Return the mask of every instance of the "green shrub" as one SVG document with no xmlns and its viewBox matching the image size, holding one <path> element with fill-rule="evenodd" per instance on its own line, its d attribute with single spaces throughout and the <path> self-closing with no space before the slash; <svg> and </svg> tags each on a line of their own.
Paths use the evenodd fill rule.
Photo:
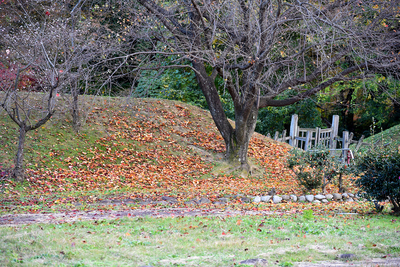
<svg viewBox="0 0 400 267">
<path fill-rule="evenodd" d="M 396 213 L 400 213 L 400 154 L 397 148 L 393 147 L 385 148 L 381 146 L 372 148 L 369 152 L 362 155 L 358 158 L 355 167 L 355 171 L 360 177 L 356 182 L 359 187 L 365 192 L 366 196 L 372 200 L 380 201 L 389 200 L 393 206 L 393 211 Z"/>
<path fill-rule="evenodd" d="M 287 164 L 290 169 L 296 174 L 298 182 L 308 191 L 321 187 L 322 191 L 325 192 L 325 188 L 327 184 L 336 182 L 335 179 L 338 178 L 339 192 L 343 192 L 342 183 L 342 175 L 347 171 L 345 165 L 336 157 L 330 153 L 326 148 L 317 147 L 307 151 L 299 149 L 293 149 L 290 156 L 288 157 Z"/>
</svg>

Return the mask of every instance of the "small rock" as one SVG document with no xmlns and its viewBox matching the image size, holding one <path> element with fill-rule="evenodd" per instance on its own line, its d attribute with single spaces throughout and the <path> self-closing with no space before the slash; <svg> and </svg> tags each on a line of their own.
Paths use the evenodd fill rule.
<svg viewBox="0 0 400 267">
<path fill-rule="evenodd" d="M 155 201 L 154 204 L 165 205 L 167 205 L 169 202 L 162 200 L 160 201 Z"/>
<path fill-rule="evenodd" d="M 203 197 L 196 201 L 197 203 L 197 204 L 201 205 L 202 204 L 207 204 L 212 202 L 207 198 Z"/>
<path fill-rule="evenodd" d="M 110 205 L 111 203 L 111 201 L 107 199 L 99 201 L 96 203 L 103 205 Z"/>
<path fill-rule="evenodd" d="M 118 205 L 122 203 L 122 201 L 117 199 L 114 199 L 110 202 L 113 204 L 118 204 Z"/>
<path fill-rule="evenodd" d="M 196 202 L 195 202 L 191 200 L 189 201 L 185 201 L 184 204 L 187 205 L 196 205 Z"/>
<path fill-rule="evenodd" d="M 356 255 L 354 254 L 340 254 L 337 256 L 337 260 L 338 259 L 348 260 L 356 258 Z"/>
<path fill-rule="evenodd" d="M 250 265 L 262 266 L 266 266 L 267 262 L 267 260 L 263 259 L 250 259 L 246 260 L 239 262 L 239 264 Z"/>
<path fill-rule="evenodd" d="M 330 202 L 326 199 L 322 199 L 321 202 L 323 203 L 327 203 Z"/>
<path fill-rule="evenodd" d="M 224 202 L 225 203 L 229 202 L 229 199 L 227 198 L 218 198 L 217 200 L 220 202 Z"/>
<path fill-rule="evenodd" d="M 142 205 L 146 205 L 151 204 L 151 201 L 145 200 L 142 201 L 137 204 Z"/>
<path fill-rule="evenodd" d="M 173 203 L 177 203 L 178 201 L 177 199 L 173 197 L 164 196 L 163 195 L 161 199 L 168 202 Z"/>
<path fill-rule="evenodd" d="M 253 202 L 257 203 L 261 202 L 261 197 L 260 196 L 256 196 L 253 201 Z"/>
<path fill-rule="evenodd" d="M 328 194 L 324 196 L 326 197 L 326 199 L 330 200 L 334 197 L 333 196 L 332 194 Z"/>
<path fill-rule="evenodd" d="M 305 196 L 300 196 L 299 198 L 299 202 L 305 202 L 306 200 Z"/>
<path fill-rule="evenodd" d="M 215 205 L 226 205 L 226 202 L 217 201 L 212 203 Z"/>
<path fill-rule="evenodd" d="M 319 194 L 318 193 L 315 197 L 316 200 L 321 200 L 327 198 L 323 195 Z"/>
<path fill-rule="evenodd" d="M 342 197 L 346 199 L 350 197 L 348 194 L 349 193 L 344 193 L 343 192 Z"/>
<path fill-rule="evenodd" d="M 271 196 L 267 195 L 269 196 L 262 196 L 261 199 L 262 202 L 269 202 L 271 200 Z"/>
<path fill-rule="evenodd" d="M 129 199 L 125 199 L 123 202 L 127 204 L 129 204 L 136 203 L 140 201 L 140 199 L 134 198 L 136 199 L 127 198 Z"/>
<path fill-rule="evenodd" d="M 251 198 L 247 197 L 243 197 L 239 200 L 241 200 L 241 202 L 246 203 L 250 203 L 254 200 Z"/>
<path fill-rule="evenodd" d="M 234 195 L 233 198 L 235 199 L 239 199 L 243 197 L 245 195 L 241 194 L 236 194 L 238 195 Z"/>
<path fill-rule="evenodd" d="M 283 194 L 282 199 L 286 201 L 290 199 L 290 196 L 288 195 L 284 195 Z"/>
<path fill-rule="evenodd" d="M 314 196 L 312 195 L 306 195 L 305 198 L 308 202 L 312 202 L 314 200 Z"/>
<path fill-rule="evenodd" d="M 276 194 L 275 188 L 272 189 L 272 190 L 268 192 L 268 195 L 273 196 Z"/>
<path fill-rule="evenodd" d="M 290 195 L 290 199 L 295 202 L 297 202 L 298 199 L 296 195 Z"/>
<path fill-rule="evenodd" d="M 348 198 L 344 201 L 349 202 L 354 202 L 354 200 L 352 198 Z"/>
<path fill-rule="evenodd" d="M 349 197 L 354 198 L 354 194 L 350 193 L 347 193 Z"/>
<path fill-rule="evenodd" d="M 282 200 L 282 198 L 276 195 L 274 195 L 273 198 L 273 202 L 276 204 L 281 202 Z"/>
<path fill-rule="evenodd" d="M 333 199 L 335 200 L 339 200 L 342 199 L 342 195 L 338 193 L 334 193 L 333 195 Z"/>
<path fill-rule="evenodd" d="M 313 201 L 313 203 L 321 203 L 321 201 L 316 199 L 316 200 Z"/>
</svg>

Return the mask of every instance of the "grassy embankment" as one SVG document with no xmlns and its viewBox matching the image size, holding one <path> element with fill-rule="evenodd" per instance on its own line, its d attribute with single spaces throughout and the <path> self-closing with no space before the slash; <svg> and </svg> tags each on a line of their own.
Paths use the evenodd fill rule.
<svg viewBox="0 0 400 267">
<path fill-rule="evenodd" d="M 39 129 L 28 133 L 25 152 L 25 163 L 29 182 L 18 184 L 3 181 L 1 201 L 3 205 L 3 212 L 35 212 L 43 210 L 55 211 L 69 208 L 70 203 L 79 202 L 83 204 L 82 209 L 88 204 L 103 198 L 118 198 L 135 197 L 156 199 L 163 195 L 175 196 L 180 202 L 204 196 L 212 200 L 222 197 L 240 194 L 253 196 L 264 195 L 272 188 L 276 188 L 277 194 L 302 194 L 293 174 L 285 165 L 286 157 L 291 147 L 254 133 L 249 150 L 250 161 L 256 167 L 252 177 L 241 177 L 238 173 L 232 172 L 223 160 L 224 145 L 208 111 L 178 102 L 152 99 L 132 99 L 85 96 L 81 104 L 83 124 L 79 133 L 73 132 L 66 99 L 60 99 L 57 112 L 49 122 Z M 0 125 L 2 132 L 0 139 L 0 160 L 3 169 L 11 168 L 17 145 L 17 127 L 2 110 L 0 114 Z M 346 179 L 347 187 L 354 191 L 351 180 Z M 287 206 L 281 204 L 280 208 L 290 209 L 297 204 Z M 338 189 L 332 185 L 328 190 L 333 193 Z"/>
</svg>

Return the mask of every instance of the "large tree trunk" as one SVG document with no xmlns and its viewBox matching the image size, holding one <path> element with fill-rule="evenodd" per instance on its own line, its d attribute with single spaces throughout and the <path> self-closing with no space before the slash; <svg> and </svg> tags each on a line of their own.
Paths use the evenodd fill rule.
<svg viewBox="0 0 400 267">
<path fill-rule="evenodd" d="M 24 148 L 26 133 L 26 129 L 25 125 L 21 125 L 19 129 L 20 133 L 19 136 L 19 141 L 17 154 L 15 160 L 15 165 L 14 169 L 12 173 L 12 177 L 17 181 L 20 182 L 24 181 L 24 168 L 23 164 L 24 152 Z"/>
<path fill-rule="evenodd" d="M 243 110 L 235 110 L 236 117 L 235 120 L 235 128 L 232 134 L 228 143 L 226 143 L 226 156 L 230 163 L 238 166 L 243 170 L 251 173 L 251 167 L 248 161 L 248 151 L 249 143 L 253 133 L 256 126 L 257 117 L 258 113 L 258 109 L 255 105 L 251 111 L 250 115 L 246 117 L 243 117 Z"/>
<path fill-rule="evenodd" d="M 254 131 L 256 124 L 258 112 L 258 108 L 256 102 L 252 107 L 250 113 L 246 113 L 244 106 L 235 106 L 235 128 L 233 128 L 227 118 L 221 103 L 217 89 L 214 83 L 213 78 L 208 75 L 204 66 L 202 63 L 193 62 L 193 66 L 196 70 L 196 77 L 199 85 L 205 97 L 214 121 L 225 142 L 226 150 L 226 158 L 233 168 L 242 170 L 248 173 L 252 172 L 247 156 L 250 139 Z"/>
</svg>

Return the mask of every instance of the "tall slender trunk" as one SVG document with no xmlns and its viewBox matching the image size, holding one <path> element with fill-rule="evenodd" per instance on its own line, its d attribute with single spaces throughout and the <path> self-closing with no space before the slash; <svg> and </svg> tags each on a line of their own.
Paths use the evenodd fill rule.
<svg viewBox="0 0 400 267">
<path fill-rule="evenodd" d="M 74 80 L 71 84 L 72 102 L 72 112 L 73 124 L 73 128 L 75 132 L 78 132 L 80 128 L 80 122 L 79 107 L 78 103 L 79 97 L 79 92 L 77 82 Z"/>
<path fill-rule="evenodd" d="M 26 133 L 26 128 L 24 124 L 20 126 L 19 131 L 20 132 L 19 137 L 19 141 L 17 154 L 15 160 L 15 165 L 14 169 L 12 173 L 12 176 L 16 181 L 21 182 L 24 180 L 24 168 L 23 164 L 24 154 L 24 148 Z"/>
</svg>

